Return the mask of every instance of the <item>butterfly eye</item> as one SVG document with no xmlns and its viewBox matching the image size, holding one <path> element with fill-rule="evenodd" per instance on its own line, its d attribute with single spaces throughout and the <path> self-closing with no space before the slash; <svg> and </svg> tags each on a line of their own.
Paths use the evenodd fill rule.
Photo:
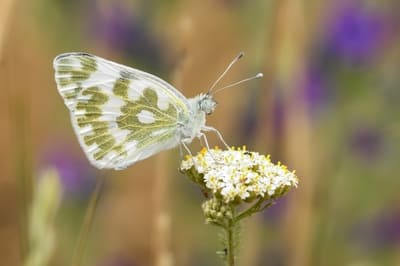
<svg viewBox="0 0 400 266">
<path fill-rule="evenodd" d="M 207 108 L 204 109 L 207 116 L 208 115 L 209 115 L 213 113 L 217 105 L 217 103 L 214 99 L 210 97 L 211 98 L 208 98 L 207 104 Z"/>
</svg>

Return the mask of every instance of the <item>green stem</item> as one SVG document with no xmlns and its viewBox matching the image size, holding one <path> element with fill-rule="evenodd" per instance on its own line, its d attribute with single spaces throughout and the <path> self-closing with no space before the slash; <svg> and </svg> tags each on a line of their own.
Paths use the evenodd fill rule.
<svg viewBox="0 0 400 266">
<path fill-rule="evenodd" d="M 235 218 L 236 221 L 238 221 L 242 219 L 251 215 L 259 209 L 264 200 L 263 199 L 259 199 L 256 203 L 249 208 L 247 209 L 241 213 L 236 217 Z"/>
<path fill-rule="evenodd" d="M 228 220 L 227 226 L 225 227 L 227 238 L 227 265 L 230 266 L 234 266 L 235 264 L 235 250 L 236 242 L 235 235 L 236 237 L 235 230 L 235 207 L 231 207 L 232 214 L 232 218 Z"/>
<path fill-rule="evenodd" d="M 244 218 L 250 216 L 255 213 L 258 212 L 262 211 L 267 208 L 274 204 L 275 202 L 272 200 L 268 202 L 263 206 L 262 205 L 264 201 L 264 199 L 260 198 L 256 203 L 249 208 L 244 211 L 234 218 L 236 220 L 234 221 L 239 221 Z"/>
<path fill-rule="evenodd" d="M 234 243 L 235 239 L 234 238 L 234 234 L 233 230 L 234 230 L 232 225 L 233 221 L 231 219 L 230 221 L 227 230 L 227 239 L 228 243 L 227 252 L 227 260 L 228 266 L 234 266 L 235 264 L 235 260 Z"/>
<path fill-rule="evenodd" d="M 81 231 L 78 237 L 78 242 L 76 246 L 72 260 L 71 266 L 77 266 L 81 265 L 81 264 L 87 241 L 93 222 L 94 215 L 97 207 L 104 181 L 105 177 L 101 176 L 97 182 L 95 189 L 92 194 L 89 204 L 86 210 L 82 227 Z"/>
</svg>

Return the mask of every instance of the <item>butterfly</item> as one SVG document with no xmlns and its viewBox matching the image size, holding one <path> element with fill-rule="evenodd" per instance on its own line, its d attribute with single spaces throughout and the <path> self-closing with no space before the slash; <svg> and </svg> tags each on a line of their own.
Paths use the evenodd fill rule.
<svg viewBox="0 0 400 266">
<path fill-rule="evenodd" d="M 60 54 L 54 60 L 55 78 L 58 90 L 70 112 L 71 121 L 79 142 L 90 162 L 99 169 L 111 169 L 120 170 L 162 151 L 181 145 L 189 152 L 186 144 L 191 143 L 193 139 L 203 137 L 208 146 L 204 131 L 214 131 L 226 145 L 219 131 L 212 127 L 206 125 L 206 115 L 212 114 L 217 105 L 211 93 L 213 88 L 216 84 L 228 70 L 243 54 L 236 57 L 207 93 L 202 93 L 193 98 L 186 98 L 182 93 L 165 81 L 149 73 L 113 62 L 87 53 L 76 52 Z M 251 78 L 226 86 L 233 86 Z M 252 78 L 260 77 L 261 73 Z"/>
</svg>

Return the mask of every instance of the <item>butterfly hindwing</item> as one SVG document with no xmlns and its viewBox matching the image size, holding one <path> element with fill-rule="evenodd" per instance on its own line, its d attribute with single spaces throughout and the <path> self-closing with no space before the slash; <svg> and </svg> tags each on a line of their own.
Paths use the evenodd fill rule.
<svg viewBox="0 0 400 266">
<path fill-rule="evenodd" d="M 135 162 L 146 158 L 160 151 L 176 146 L 179 142 L 178 121 L 179 117 L 188 115 L 187 100 L 181 93 L 164 81 L 150 74 L 109 61 L 92 55 L 80 53 L 71 53 L 58 56 L 54 62 L 58 89 L 71 113 L 71 120 L 81 145 L 87 156 L 94 165 L 99 168 L 105 168 L 122 169 Z"/>
</svg>

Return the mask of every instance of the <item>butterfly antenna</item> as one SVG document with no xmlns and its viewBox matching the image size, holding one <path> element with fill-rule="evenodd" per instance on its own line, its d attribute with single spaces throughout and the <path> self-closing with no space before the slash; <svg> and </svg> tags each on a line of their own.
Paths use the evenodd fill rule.
<svg viewBox="0 0 400 266">
<path fill-rule="evenodd" d="M 254 76 L 244 79 L 228 85 L 218 89 L 211 94 L 216 94 L 218 92 L 223 90 L 227 88 L 233 87 L 245 82 L 255 79 L 258 79 L 263 77 L 263 74 L 261 73 L 259 73 Z"/>
<path fill-rule="evenodd" d="M 224 71 L 213 84 L 208 91 L 208 93 L 209 95 L 218 83 L 225 75 L 231 68 L 236 62 L 244 56 L 244 53 L 242 52 L 240 52 L 232 61 L 227 67 Z"/>
</svg>

